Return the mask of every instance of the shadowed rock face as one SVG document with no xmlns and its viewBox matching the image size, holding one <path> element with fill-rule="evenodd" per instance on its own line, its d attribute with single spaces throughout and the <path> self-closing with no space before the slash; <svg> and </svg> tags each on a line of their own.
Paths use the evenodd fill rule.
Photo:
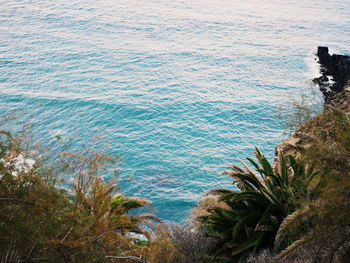
<svg viewBox="0 0 350 263">
<path fill-rule="evenodd" d="M 321 64 L 320 70 L 321 76 L 312 80 L 319 85 L 321 91 L 324 95 L 326 104 L 330 102 L 334 96 L 336 94 L 342 91 L 346 83 L 350 78 L 350 57 L 348 56 L 335 54 L 331 55 L 329 53 L 328 47 L 323 47 L 319 46 L 316 54 L 319 60 L 320 66 Z"/>
</svg>

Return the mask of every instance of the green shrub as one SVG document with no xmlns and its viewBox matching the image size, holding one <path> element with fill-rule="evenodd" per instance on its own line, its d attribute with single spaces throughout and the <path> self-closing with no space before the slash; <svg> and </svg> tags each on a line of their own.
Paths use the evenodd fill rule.
<svg viewBox="0 0 350 263">
<path fill-rule="evenodd" d="M 302 255 L 303 262 L 318 262 L 324 260 L 328 262 L 346 262 L 350 255 L 350 146 L 350 122 L 348 114 L 336 108 L 327 107 L 322 114 L 311 120 L 301 127 L 299 131 L 313 136 L 313 140 L 309 147 L 306 147 L 302 154 L 304 160 L 317 166 L 319 172 L 316 198 L 311 201 L 303 200 L 308 209 L 304 216 L 302 221 L 290 220 L 290 223 L 286 225 L 285 229 L 289 234 L 294 242 L 280 254 L 279 259 L 291 260 Z M 290 235 L 297 230 L 300 224 L 309 225 L 305 230 L 304 235 L 294 236 Z"/>
<path fill-rule="evenodd" d="M 232 190 L 220 189 L 211 191 L 211 194 L 219 195 L 221 202 L 225 203 L 227 208 L 219 207 L 208 210 L 209 214 L 201 217 L 205 229 L 210 232 L 219 235 L 220 241 L 214 249 L 216 256 L 222 259 L 222 262 L 240 262 L 252 253 L 255 253 L 262 249 L 273 248 L 274 244 L 275 238 L 284 219 L 299 208 L 301 199 L 311 198 L 312 193 L 311 184 L 315 179 L 316 174 L 312 168 L 307 166 L 301 160 L 297 160 L 290 156 L 286 156 L 280 155 L 278 166 L 274 169 L 259 150 L 256 148 L 256 156 L 258 163 L 251 159 L 247 158 L 256 171 L 243 163 L 244 169 L 237 166 L 232 166 L 230 171 L 225 173 L 233 178 L 233 183 L 236 189 Z"/>
<path fill-rule="evenodd" d="M 114 168 L 115 158 L 99 153 L 87 152 L 83 154 L 75 154 L 67 152 L 60 154 L 59 165 L 48 167 L 42 162 L 37 154 L 30 151 L 23 144 L 20 136 L 12 136 L 9 132 L 1 131 L 0 135 L 0 256 L 1 262 L 9 262 L 14 259 L 29 262 L 43 261 L 48 262 L 110 262 L 113 257 L 113 262 L 118 262 L 119 257 L 123 263 L 130 256 L 139 256 L 144 252 L 133 242 L 135 238 L 130 237 L 129 233 L 141 233 L 150 238 L 150 233 L 140 226 L 156 217 L 149 215 L 130 216 L 129 211 L 149 203 L 144 199 L 128 198 L 119 193 L 117 186 L 113 181 L 106 183 L 102 180 L 102 175 Z M 58 178 L 71 180 L 59 180 Z"/>
</svg>

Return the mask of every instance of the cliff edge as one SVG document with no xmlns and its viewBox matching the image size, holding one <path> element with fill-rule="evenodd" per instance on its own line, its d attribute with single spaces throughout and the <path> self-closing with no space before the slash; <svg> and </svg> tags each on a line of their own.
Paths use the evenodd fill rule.
<svg viewBox="0 0 350 263">
<path fill-rule="evenodd" d="M 320 72 L 321 76 L 313 80 L 318 86 L 324 97 L 324 112 L 331 110 L 342 110 L 346 115 L 350 115 L 350 56 L 334 54 L 330 55 L 327 47 L 323 47 L 319 46 L 316 54 L 320 68 Z M 292 155 L 296 157 L 300 157 L 304 150 L 309 148 L 315 140 L 319 139 L 320 128 L 323 133 L 330 134 L 331 132 L 326 129 L 333 129 L 331 121 L 328 120 L 328 123 L 320 123 L 321 115 L 325 113 L 322 113 L 309 123 L 305 125 L 303 125 L 288 139 L 276 146 L 276 158 L 280 152 L 286 155 Z"/>
</svg>

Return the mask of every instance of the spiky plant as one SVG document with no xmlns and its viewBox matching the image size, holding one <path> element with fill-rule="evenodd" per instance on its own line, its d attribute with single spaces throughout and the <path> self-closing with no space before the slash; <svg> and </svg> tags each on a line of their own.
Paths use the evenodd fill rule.
<svg viewBox="0 0 350 263">
<path fill-rule="evenodd" d="M 255 154 L 257 162 L 250 158 L 247 159 L 254 169 L 242 162 L 244 169 L 237 166 L 232 166 L 230 171 L 224 173 L 233 178 L 234 190 L 218 189 L 210 191 L 210 194 L 220 195 L 220 201 L 224 203 L 227 208 L 220 207 L 209 210 L 208 215 L 201 217 L 205 229 L 220 236 L 220 241 L 215 249 L 215 254 L 225 262 L 240 262 L 250 254 L 258 252 L 259 250 L 273 247 L 274 241 L 281 224 L 286 217 L 300 206 L 300 200 L 304 198 L 310 198 L 311 193 L 310 184 L 315 175 L 313 167 L 307 167 L 303 161 L 295 159 L 291 156 L 280 155 L 276 166 L 274 169 L 258 148 L 256 148 Z"/>
</svg>

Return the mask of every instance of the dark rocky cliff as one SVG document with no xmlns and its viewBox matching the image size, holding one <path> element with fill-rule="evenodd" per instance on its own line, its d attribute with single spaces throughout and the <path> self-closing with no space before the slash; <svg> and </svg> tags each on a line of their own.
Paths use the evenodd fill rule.
<svg viewBox="0 0 350 263">
<path fill-rule="evenodd" d="M 320 65 L 320 77 L 314 79 L 314 81 L 319 87 L 324 96 L 325 100 L 324 108 L 330 107 L 342 110 L 347 114 L 350 114 L 350 56 L 340 55 L 335 54 L 331 55 L 329 54 L 328 47 L 318 47 L 316 55 L 318 58 L 318 62 Z M 300 157 L 301 153 L 306 149 L 312 145 L 317 136 L 311 129 L 304 127 L 300 127 L 291 137 L 276 146 L 276 158 L 278 158 L 278 153 L 290 154 L 296 157 Z"/>
<path fill-rule="evenodd" d="M 319 46 L 316 54 L 318 61 L 320 65 L 320 70 L 321 76 L 314 79 L 314 82 L 318 84 L 321 90 L 325 97 L 326 104 L 330 102 L 334 98 L 336 94 L 340 93 L 344 88 L 350 78 L 350 57 L 348 56 L 335 54 L 331 55 L 329 53 L 328 47 L 323 47 Z"/>
</svg>

